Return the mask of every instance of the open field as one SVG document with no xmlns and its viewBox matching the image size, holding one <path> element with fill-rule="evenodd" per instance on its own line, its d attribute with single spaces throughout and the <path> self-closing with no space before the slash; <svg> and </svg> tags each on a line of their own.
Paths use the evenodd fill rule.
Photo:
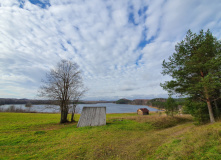
<svg viewBox="0 0 221 160">
<path fill-rule="evenodd" d="M 162 115 L 154 114 L 146 116 L 139 116 L 134 113 L 122 114 L 107 114 L 107 126 L 76 128 L 77 123 L 59 124 L 60 114 L 17 113 L 0 113 L 0 159 L 86 159 L 159 159 L 221 159 L 221 122 L 199 126 L 194 125 L 190 116 L 186 115 L 172 118 Z M 79 120 L 79 115 L 77 115 L 75 120 Z"/>
</svg>

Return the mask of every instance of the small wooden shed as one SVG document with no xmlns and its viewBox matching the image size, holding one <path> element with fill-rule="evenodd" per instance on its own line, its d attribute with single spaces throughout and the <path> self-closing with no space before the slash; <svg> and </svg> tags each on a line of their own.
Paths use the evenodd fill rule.
<svg viewBox="0 0 221 160">
<path fill-rule="evenodd" d="M 137 114 L 140 115 L 149 115 L 149 110 L 146 108 L 140 108 L 137 110 Z"/>
</svg>

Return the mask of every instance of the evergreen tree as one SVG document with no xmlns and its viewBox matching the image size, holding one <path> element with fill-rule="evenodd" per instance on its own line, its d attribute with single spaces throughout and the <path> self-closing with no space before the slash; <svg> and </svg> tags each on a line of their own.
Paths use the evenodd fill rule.
<svg viewBox="0 0 221 160">
<path fill-rule="evenodd" d="M 176 113 L 178 109 L 177 105 L 174 99 L 170 96 L 169 97 L 166 102 L 165 104 L 166 114 L 172 116 L 173 118 L 174 113 Z"/>
<path fill-rule="evenodd" d="M 220 79 L 221 71 L 221 42 L 216 39 L 209 30 L 205 33 L 202 29 L 198 35 L 194 33 L 194 34 L 189 30 L 187 33 L 186 38 L 179 43 L 175 47 L 175 53 L 169 57 L 169 61 L 167 63 L 164 59 L 163 64 L 163 75 L 170 75 L 173 79 L 160 85 L 170 93 L 174 93 L 190 97 L 199 101 L 203 101 L 207 104 L 210 120 L 211 122 L 215 122 L 212 106 L 212 102 L 221 98 L 220 94 L 221 84 L 221 77 Z"/>
</svg>

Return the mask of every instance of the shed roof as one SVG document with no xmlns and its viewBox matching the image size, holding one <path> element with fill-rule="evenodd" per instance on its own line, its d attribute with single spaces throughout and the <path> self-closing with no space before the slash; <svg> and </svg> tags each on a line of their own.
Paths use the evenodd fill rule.
<svg viewBox="0 0 221 160">
<path fill-rule="evenodd" d="M 140 108 L 137 110 L 141 110 L 143 112 L 148 112 L 150 111 L 146 108 Z"/>
</svg>

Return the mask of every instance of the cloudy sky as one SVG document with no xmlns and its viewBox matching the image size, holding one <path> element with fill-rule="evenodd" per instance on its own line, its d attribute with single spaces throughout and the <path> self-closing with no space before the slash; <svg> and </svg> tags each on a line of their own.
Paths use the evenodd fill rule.
<svg viewBox="0 0 221 160">
<path fill-rule="evenodd" d="M 82 71 L 85 86 L 89 89 L 84 99 L 91 100 L 115 100 L 121 98 L 135 99 L 136 98 L 144 98 L 167 97 L 167 93 L 159 85 L 170 78 L 162 75 L 162 61 L 170 56 L 174 51 L 175 45 L 183 39 L 188 29 L 197 33 L 202 29 L 206 30 L 209 28 L 213 34 L 219 39 L 221 38 L 221 0 L 0 0 L 0 98 L 37 98 L 37 91 L 46 73 L 62 59 L 69 59 L 78 63 Z"/>
</svg>

